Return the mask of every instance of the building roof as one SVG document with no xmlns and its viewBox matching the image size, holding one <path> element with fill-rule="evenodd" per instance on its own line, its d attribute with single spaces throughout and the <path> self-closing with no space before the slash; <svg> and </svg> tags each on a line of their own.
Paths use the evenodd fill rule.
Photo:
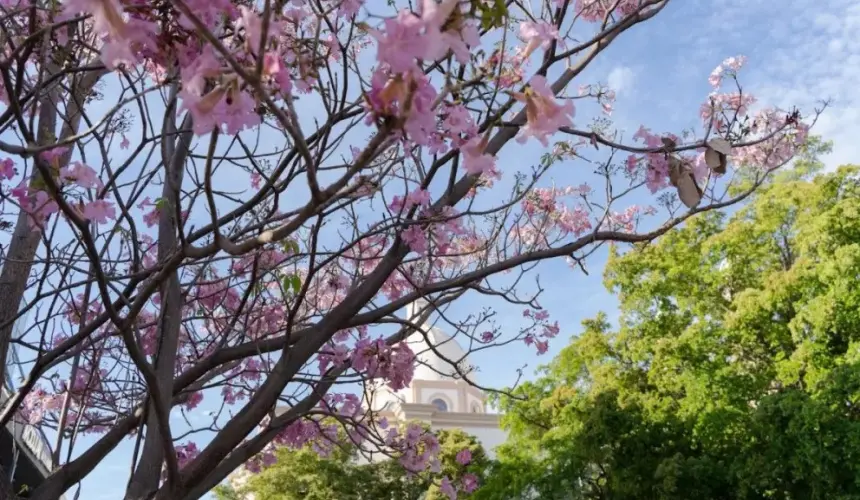
<svg viewBox="0 0 860 500">
<path fill-rule="evenodd" d="M 431 326 L 427 321 L 420 325 L 422 329 L 414 332 L 407 337 L 406 342 L 415 354 L 418 361 L 413 379 L 432 381 L 461 379 L 471 371 L 471 365 L 467 354 L 457 341 L 438 327 Z M 426 300 L 420 299 L 408 306 L 406 314 L 408 318 L 417 324 L 417 319 L 421 314 L 433 309 Z M 459 364 L 459 373 L 453 364 Z M 473 376 L 468 377 L 471 381 Z"/>
</svg>

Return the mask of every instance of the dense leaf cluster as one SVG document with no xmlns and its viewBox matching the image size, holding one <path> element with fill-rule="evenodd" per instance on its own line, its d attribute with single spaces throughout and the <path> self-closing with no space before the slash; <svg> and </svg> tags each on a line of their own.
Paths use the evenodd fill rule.
<svg viewBox="0 0 860 500">
<path fill-rule="evenodd" d="M 605 499 L 860 499 L 860 245 L 860 166 L 847 166 L 809 180 L 810 165 L 802 165 L 756 194 L 749 204 L 732 214 L 705 213 L 651 245 L 641 245 L 626 253 L 612 250 L 604 283 L 619 296 L 621 311 L 615 328 L 604 313 L 583 323 L 583 330 L 536 379 L 515 391 L 527 401 L 501 397 L 510 438 L 478 498 Z"/>
</svg>

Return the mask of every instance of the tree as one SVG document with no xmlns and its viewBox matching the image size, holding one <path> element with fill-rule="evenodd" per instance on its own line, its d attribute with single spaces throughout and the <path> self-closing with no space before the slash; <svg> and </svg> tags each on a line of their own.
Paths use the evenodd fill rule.
<svg viewBox="0 0 860 500">
<path fill-rule="evenodd" d="M 749 204 L 730 216 L 715 211 L 687 221 L 685 228 L 670 231 L 655 244 L 639 244 L 626 253 L 614 250 L 605 273 L 606 285 L 618 294 L 621 306 L 618 328 L 612 328 L 605 313 L 583 323 L 583 331 L 543 370 L 541 378 L 518 389 L 515 396 L 501 397 L 511 441 L 500 450 L 500 461 L 477 498 L 527 498 L 534 491 L 542 498 L 686 499 L 691 498 L 759 499 L 763 498 L 860 499 L 860 467 L 854 459 L 860 444 L 860 363 L 860 307 L 860 166 L 843 166 L 838 171 L 809 180 L 810 167 L 794 171 L 756 193 Z"/>
<path fill-rule="evenodd" d="M 354 446 L 339 446 L 323 457 L 317 451 L 306 448 L 295 450 L 285 447 L 277 451 L 277 461 L 236 489 L 231 486 L 219 486 L 215 493 L 218 500 L 238 500 L 251 493 L 256 500 L 331 500 L 335 499 L 352 500 L 441 500 L 445 497 L 434 475 L 427 472 L 410 473 L 396 461 L 388 460 L 370 463 L 359 463 L 357 459 L 361 451 Z M 475 438 L 458 429 L 438 431 L 438 441 L 441 448 L 438 455 L 440 473 L 454 483 L 459 484 L 466 495 L 478 485 L 489 462 L 482 447 Z"/>
<path fill-rule="evenodd" d="M 815 117 L 768 107 L 753 113 L 736 77 L 744 58 L 728 58 L 708 79 L 714 88 L 701 108 L 702 130 L 679 135 L 653 133 L 644 127 L 626 144 L 606 119 L 573 121 L 575 97 L 612 109 L 613 92 L 595 82 L 573 97 L 566 89 L 613 41 L 657 16 L 670 0 L 584 0 L 532 6 L 496 1 L 363 4 L 362 0 L 261 1 L 217 0 L 4 0 L 2 9 L 0 214 L 12 235 L 5 241 L 0 286 L 0 378 L 4 378 L 11 345 L 20 349 L 25 378 L 0 411 L 0 426 L 18 417 L 53 433 L 55 470 L 30 497 L 53 500 L 82 481 L 129 437 L 134 441 L 126 499 L 198 499 L 243 464 L 269 460 L 277 443 L 300 447 L 330 432 L 317 421 L 330 415 L 364 441 L 383 441 L 361 401 L 379 384 L 402 389 L 410 380 L 416 352 L 401 341 L 415 329 L 416 318 L 397 315 L 404 306 L 424 297 L 432 304 L 416 314 L 423 319 L 469 291 L 538 310 L 538 289 L 521 285 L 535 262 L 556 257 L 582 257 L 604 242 L 649 241 L 692 215 L 737 203 L 794 156 Z M 520 340 L 542 352 L 557 329 L 543 310 L 522 330 L 500 332 L 489 309 L 466 318 L 441 317 L 475 350 Z M 550 187 L 549 173 L 580 157 L 597 166 L 595 181 L 575 187 Z M 541 143 L 548 152 L 526 168 L 497 164 L 501 151 L 514 139 Z M 413 457 L 419 438 L 399 436 L 400 453 L 421 465 L 433 457 Z M 746 191 L 730 195 L 724 190 L 738 172 L 753 180 Z M 654 209 L 629 204 L 637 193 L 658 199 Z M 464 378 L 466 369 L 449 360 Z"/>
</svg>

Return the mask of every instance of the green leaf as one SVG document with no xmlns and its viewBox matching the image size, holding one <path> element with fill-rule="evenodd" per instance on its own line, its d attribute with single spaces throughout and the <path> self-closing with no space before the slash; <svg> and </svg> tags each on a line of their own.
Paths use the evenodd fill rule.
<svg viewBox="0 0 860 500">
<path fill-rule="evenodd" d="M 300 248 L 298 244 L 295 240 L 291 239 L 287 239 L 282 242 L 282 247 L 285 253 L 296 255 L 300 252 Z"/>
<path fill-rule="evenodd" d="M 283 278 L 283 286 L 285 290 L 292 291 L 293 294 L 298 294 L 301 289 L 302 283 L 300 277 L 297 275 L 290 275 Z"/>
<path fill-rule="evenodd" d="M 489 29 L 502 26 L 508 14 L 507 7 L 504 0 L 493 0 L 492 4 L 488 5 L 484 2 L 480 0 L 478 6 L 482 28 Z"/>
</svg>

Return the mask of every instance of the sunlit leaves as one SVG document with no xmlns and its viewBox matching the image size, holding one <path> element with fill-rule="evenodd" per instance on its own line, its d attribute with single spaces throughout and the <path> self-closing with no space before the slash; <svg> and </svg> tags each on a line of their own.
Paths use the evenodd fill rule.
<svg viewBox="0 0 860 500">
<path fill-rule="evenodd" d="M 522 498 L 529 490 L 544 498 L 686 499 L 691 498 L 855 498 L 859 490 L 860 467 L 841 458 L 853 455 L 860 441 L 860 273 L 860 190 L 857 178 L 860 167 L 846 167 L 812 181 L 791 173 L 753 197 L 749 205 L 729 217 L 714 214 L 698 216 L 653 244 L 611 251 L 605 284 L 618 294 L 622 310 L 614 328 L 603 315 L 583 323 L 583 329 L 535 381 L 523 385 L 514 392 L 524 399 L 501 398 L 511 442 L 500 452 L 501 461 L 482 498 Z"/>
</svg>

